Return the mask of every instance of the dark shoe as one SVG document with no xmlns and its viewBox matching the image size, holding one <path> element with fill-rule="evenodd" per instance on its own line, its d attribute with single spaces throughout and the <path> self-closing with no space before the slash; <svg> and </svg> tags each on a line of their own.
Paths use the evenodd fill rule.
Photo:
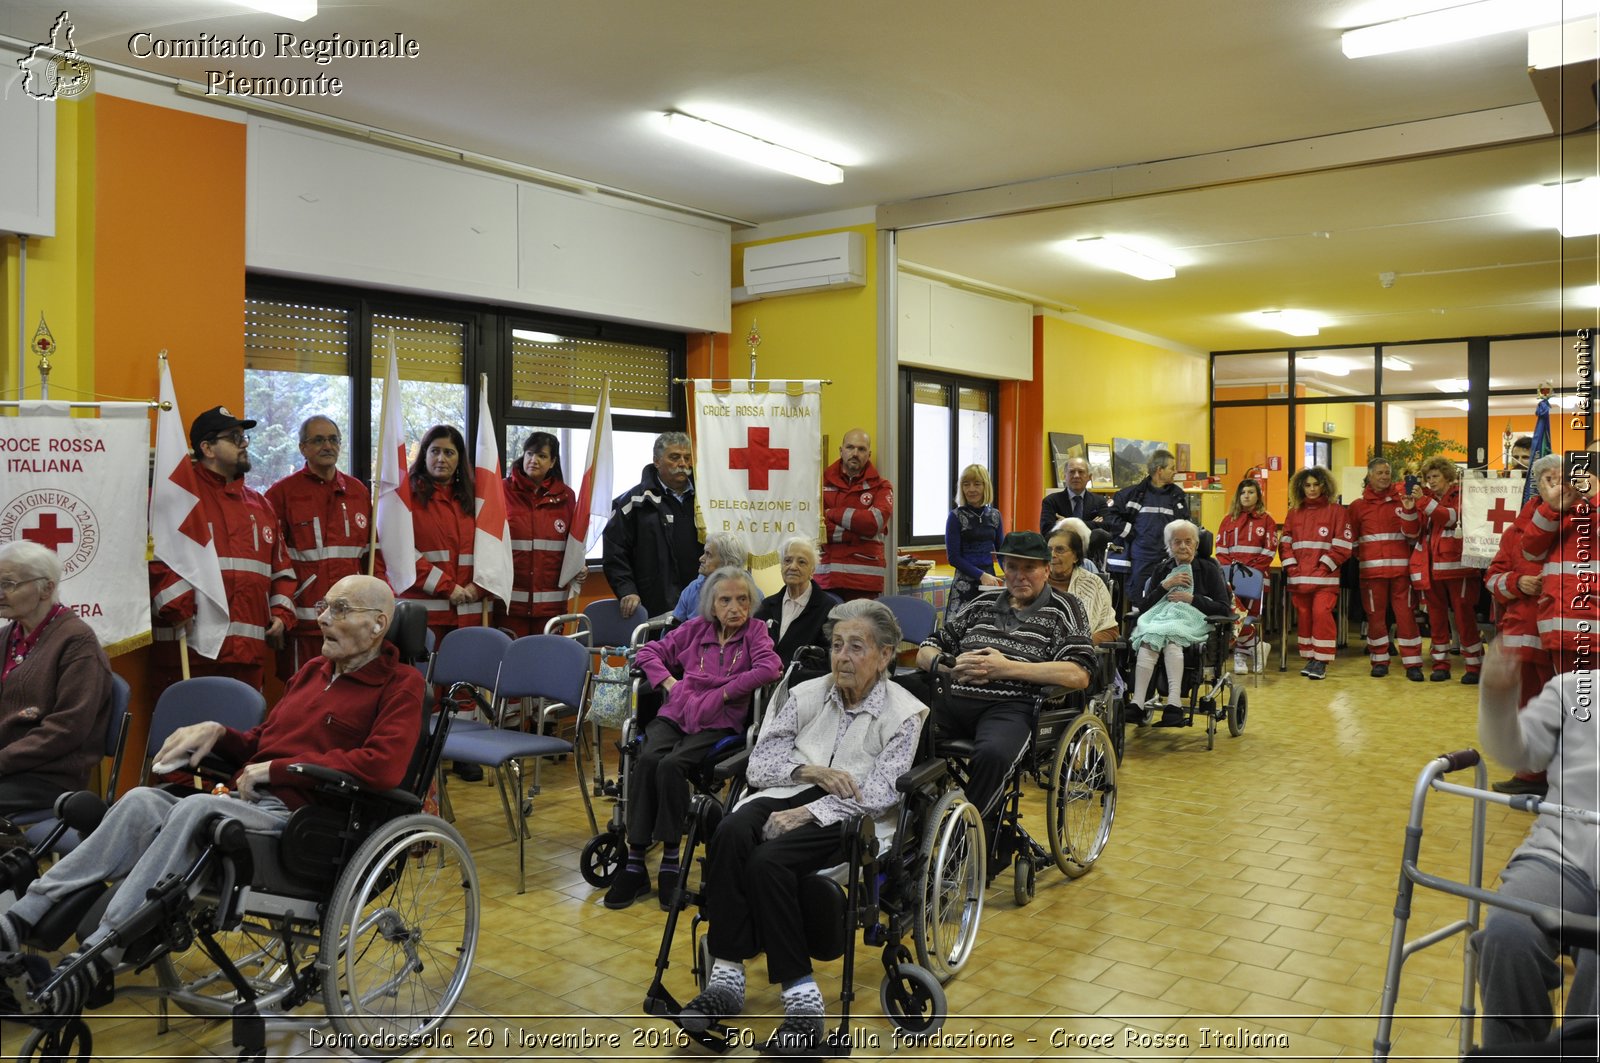
<svg viewBox="0 0 1600 1063">
<path fill-rule="evenodd" d="M 663 870 L 658 871 L 657 882 L 658 901 L 662 911 L 670 911 L 671 903 L 679 882 L 680 872 L 676 870 Z"/>
<path fill-rule="evenodd" d="M 1495 792 L 1511 795 L 1534 795 L 1542 799 L 1546 797 L 1548 790 L 1548 785 L 1546 781 L 1541 779 L 1527 779 L 1516 775 L 1509 779 L 1492 783 L 1491 787 Z"/>
<path fill-rule="evenodd" d="M 1480 674 L 1475 671 L 1467 671 L 1461 678 L 1461 683 L 1465 685 L 1479 685 L 1480 679 Z"/>
<path fill-rule="evenodd" d="M 639 898 L 649 893 L 651 888 L 648 872 L 641 869 L 635 869 L 624 866 L 615 876 L 603 900 L 604 906 L 609 909 L 618 910 L 627 908 Z"/>
<path fill-rule="evenodd" d="M 1142 707 L 1135 705 L 1130 705 L 1130 715 L 1136 717 L 1139 726 L 1144 727 L 1151 726 L 1154 719 L 1155 709 L 1154 704 Z"/>
<path fill-rule="evenodd" d="M 1313 680 L 1322 680 L 1326 678 L 1326 666 L 1327 662 L 1320 660 L 1313 660 L 1304 674 L 1309 678 Z"/>
<path fill-rule="evenodd" d="M 464 781 L 469 782 L 478 782 L 484 779 L 483 768 L 479 765 L 460 762 L 453 762 L 451 772 Z"/>
<path fill-rule="evenodd" d="M 1318 663 L 1314 660 L 1308 660 L 1300 671 L 1300 675 L 1310 678 L 1315 664 Z"/>
<path fill-rule="evenodd" d="M 28 1021 L 30 1017 L 25 1011 L 33 1008 L 31 997 L 35 990 L 50 978 L 51 966 L 46 958 L 38 954 L 14 952 L 0 953 L 0 1018 Z M 22 1002 L 27 1002 L 27 1010 Z"/>
<path fill-rule="evenodd" d="M 1383 678 L 1388 675 L 1389 667 L 1387 663 L 1374 664 L 1371 668 L 1370 675 L 1373 678 Z"/>
<path fill-rule="evenodd" d="M 1159 721 L 1155 726 L 1162 727 L 1181 727 L 1187 724 L 1187 716 L 1182 710 L 1175 708 L 1165 708 Z"/>
<path fill-rule="evenodd" d="M 703 1033 L 713 1025 L 738 1014 L 742 1010 L 743 998 L 727 985 L 712 983 L 682 1008 L 677 1018 L 678 1024 L 688 1033 Z"/>
<path fill-rule="evenodd" d="M 1424 682 L 1425 678 L 1421 667 L 1408 667 L 1406 670 L 1406 677 L 1409 681 L 1416 682 Z"/>
<path fill-rule="evenodd" d="M 1430 682 L 1446 682 L 1450 680 L 1451 676 L 1450 668 L 1447 666 L 1442 667 L 1435 667 L 1432 671 L 1429 678 Z"/>
<path fill-rule="evenodd" d="M 814 1056 L 823 1039 L 824 1027 L 824 1016 L 817 1014 L 799 1014 L 791 1013 L 785 1015 L 783 1022 L 774 1030 L 767 1043 L 766 1049 L 769 1053 L 786 1056 Z"/>
</svg>

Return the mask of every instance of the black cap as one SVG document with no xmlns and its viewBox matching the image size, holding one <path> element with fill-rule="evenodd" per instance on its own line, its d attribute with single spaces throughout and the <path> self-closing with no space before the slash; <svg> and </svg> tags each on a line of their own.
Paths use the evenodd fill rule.
<svg viewBox="0 0 1600 1063">
<path fill-rule="evenodd" d="M 1046 539 L 1039 533 L 1032 531 L 1015 531 L 1005 535 L 995 553 L 1000 556 L 1009 556 L 1037 560 L 1047 562 L 1051 559 Z"/>
<path fill-rule="evenodd" d="M 255 428 L 257 421 L 237 418 L 225 406 L 218 406 L 207 410 L 195 418 L 191 425 L 189 436 L 192 449 L 197 450 L 201 442 L 211 440 L 237 427 L 246 430 Z"/>
</svg>

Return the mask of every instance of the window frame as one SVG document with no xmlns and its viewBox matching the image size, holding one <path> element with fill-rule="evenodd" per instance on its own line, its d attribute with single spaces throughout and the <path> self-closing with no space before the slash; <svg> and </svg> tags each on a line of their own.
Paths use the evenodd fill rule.
<svg viewBox="0 0 1600 1063">
<path fill-rule="evenodd" d="M 950 420 L 945 501 L 953 508 L 960 467 L 958 440 L 961 389 L 984 391 L 989 399 L 988 466 L 992 478 L 998 457 L 999 382 L 993 379 L 969 376 L 902 365 L 900 369 L 900 423 L 902 430 L 898 476 L 896 480 L 896 516 L 899 547 L 910 549 L 943 548 L 944 542 L 943 529 L 935 536 L 914 536 L 912 532 L 915 482 L 913 462 L 918 451 L 914 419 L 915 391 L 918 383 L 931 383 L 946 388 L 947 404 Z"/>
</svg>

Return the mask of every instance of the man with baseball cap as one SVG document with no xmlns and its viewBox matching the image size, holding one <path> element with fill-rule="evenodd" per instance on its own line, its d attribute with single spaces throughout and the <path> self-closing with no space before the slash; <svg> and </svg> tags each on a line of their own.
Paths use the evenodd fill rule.
<svg viewBox="0 0 1600 1063">
<path fill-rule="evenodd" d="M 1045 539 L 1035 531 L 1015 531 L 1004 537 L 998 550 L 1006 585 L 983 592 L 921 645 L 916 662 L 919 670 L 949 674 L 947 693 L 932 700 L 933 718 L 942 735 L 975 739 L 967 797 L 981 810 L 989 837 L 994 837 L 1007 780 L 1026 748 L 1033 728 L 1032 705 L 1041 687 L 1086 689 L 1093 673 L 1095 656 L 1086 611 L 1075 597 L 1058 595 L 1048 587 L 1049 550 Z"/>
<path fill-rule="evenodd" d="M 199 511 L 214 541 L 229 609 L 228 630 L 215 660 L 203 657 L 189 647 L 191 675 L 227 675 L 261 689 L 268 642 L 278 645 L 293 622 L 294 573 L 280 534 L 277 516 L 265 497 L 245 486 L 242 477 L 250 468 L 247 431 L 258 422 L 236 417 L 223 405 L 203 411 L 191 424 L 190 435 Z M 153 620 L 153 660 L 157 693 L 181 677 L 177 635 L 197 614 L 194 587 L 158 559 L 150 562 Z"/>
</svg>

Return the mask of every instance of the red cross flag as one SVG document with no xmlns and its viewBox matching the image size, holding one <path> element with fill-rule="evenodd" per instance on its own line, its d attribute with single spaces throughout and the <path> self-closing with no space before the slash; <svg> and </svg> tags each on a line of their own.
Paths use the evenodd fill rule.
<svg viewBox="0 0 1600 1063">
<path fill-rule="evenodd" d="M 200 655 L 214 659 L 220 650 L 229 625 L 229 609 L 214 541 L 199 502 L 199 487 L 187 439 L 187 428 L 179 410 L 166 357 L 160 360 L 160 398 L 163 406 L 158 416 L 153 488 L 151 493 L 149 523 L 155 559 L 165 564 L 181 580 L 161 593 L 173 596 L 193 588 L 197 611 L 186 632 L 188 645 Z"/>
<path fill-rule="evenodd" d="M 415 546 L 403 414 L 394 339 L 391 334 L 389 345 L 389 363 L 383 393 L 378 450 L 380 457 L 378 473 L 373 485 L 374 537 L 384 556 L 386 578 L 397 594 L 406 590 L 416 582 L 418 556 Z"/>
<path fill-rule="evenodd" d="M 1507 477 L 1484 476 L 1481 470 L 1470 470 L 1463 476 L 1461 497 L 1462 513 L 1463 559 L 1467 564 L 1486 568 L 1492 561 L 1499 547 L 1500 539 L 1516 518 L 1521 506 L 1525 478 L 1523 473 L 1516 472 Z"/>
<path fill-rule="evenodd" d="M 821 435 L 819 381 L 696 381 L 694 393 L 695 439 L 695 500 L 705 532 L 721 531 L 742 534 L 750 550 L 752 568 L 776 563 L 782 541 L 794 534 L 816 539 L 820 533 Z"/>
<path fill-rule="evenodd" d="M 474 491 L 476 500 L 473 571 L 473 582 L 488 594 L 505 602 L 510 601 L 513 578 L 512 551 L 501 463 L 487 395 L 487 375 L 480 375 L 480 405 L 475 448 Z"/>
</svg>

